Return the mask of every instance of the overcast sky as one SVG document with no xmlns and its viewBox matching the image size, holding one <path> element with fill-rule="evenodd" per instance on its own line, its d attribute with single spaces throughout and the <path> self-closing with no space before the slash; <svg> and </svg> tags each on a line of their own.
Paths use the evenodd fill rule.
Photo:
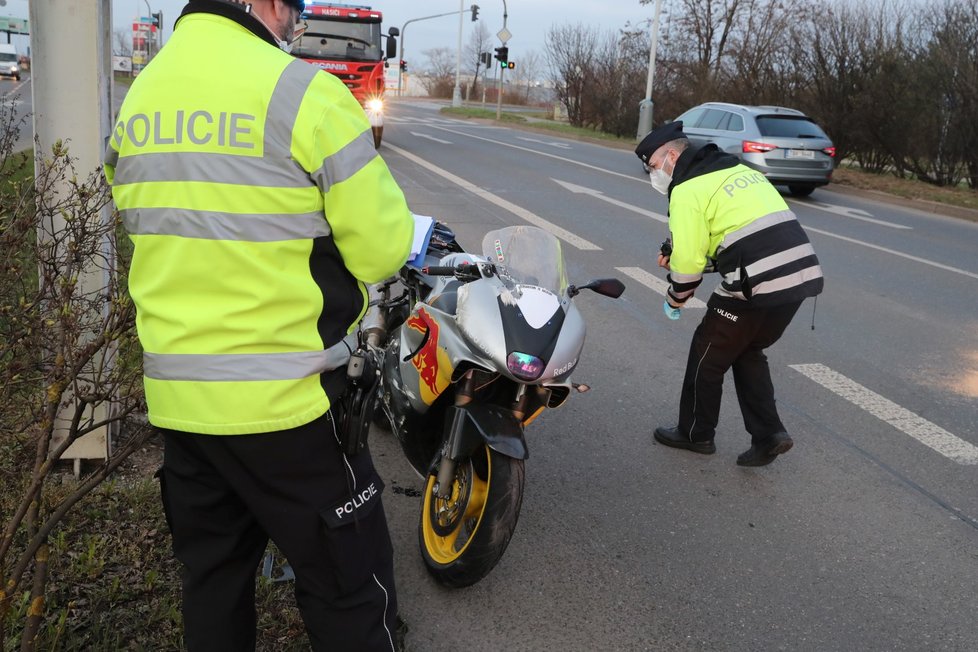
<svg viewBox="0 0 978 652">
<path fill-rule="evenodd" d="M 546 34 L 554 24 L 584 24 L 606 30 L 617 30 L 629 22 L 633 24 L 652 19 L 653 5 L 641 6 L 638 0 L 505 0 L 508 15 L 506 27 L 512 34 L 509 44 L 511 59 L 517 61 L 524 54 L 532 50 L 543 56 Z M 503 26 L 504 0 L 448 0 L 369 0 L 363 3 L 347 0 L 346 4 L 366 4 L 384 13 L 384 33 L 392 25 L 405 32 L 405 60 L 418 66 L 423 59 L 422 51 L 439 47 L 456 49 L 459 25 L 458 14 L 414 22 L 404 27 L 409 20 L 465 9 L 462 25 L 463 48 L 467 45 L 470 34 L 476 23 L 471 22 L 470 6 L 475 2 L 480 5 L 479 19 L 488 29 L 495 47 L 499 45 L 495 35 Z M 164 19 L 164 38 L 168 38 L 186 0 L 113 0 L 113 29 L 131 29 L 131 21 L 137 14 L 147 16 L 147 2 L 152 12 L 162 11 Z M 28 18 L 28 0 L 0 0 L 0 16 Z M 14 36 L 13 41 L 20 51 L 26 53 L 28 38 Z"/>
</svg>

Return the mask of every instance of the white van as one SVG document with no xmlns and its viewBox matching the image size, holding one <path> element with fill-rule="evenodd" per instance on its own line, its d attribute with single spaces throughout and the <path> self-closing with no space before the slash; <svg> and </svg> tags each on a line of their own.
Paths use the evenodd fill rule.
<svg viewBox="0 0 978 652">
<path fill-rule="evenodd" d="M 18 56 L 15 47 L 11 44 L 0 44 L 0 76 L 11 77 L 19 81 L 21 77 L 21 74 L 18 62 Z"/>
</svg>

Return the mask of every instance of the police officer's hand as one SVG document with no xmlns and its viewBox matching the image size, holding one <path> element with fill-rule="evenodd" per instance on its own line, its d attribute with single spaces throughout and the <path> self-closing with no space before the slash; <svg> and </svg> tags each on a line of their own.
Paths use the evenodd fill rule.
<svg viewBox="0 0 978 652">
<path fill-rule="evenodd" d="M 658 266 L 667 270 L 670 270 L 670 257 L 660 253 L 657 260 Z"/>
<path fill-rule="evenodd" d="M 672 306 L 668 300 L 664 301 L 663 308 L 665 315 L 671 320 L 679 320 L 681 311 L 679 307 Z"/>
</svg>

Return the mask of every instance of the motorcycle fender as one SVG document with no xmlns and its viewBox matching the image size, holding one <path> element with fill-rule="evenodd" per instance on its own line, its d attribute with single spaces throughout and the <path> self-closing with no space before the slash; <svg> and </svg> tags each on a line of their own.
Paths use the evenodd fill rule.
<svg viewBox="0 0 978 652">
<path fill-rule="evenodd" d="M 446 420 L 447 433 L 458 432 L 449 456 L 456 460 L 463 459 L 472 455 L 483 442 L 490 448 L 502 454 L 515 459 L 527 459 L 529 454 L 525 441 L 522 426 L 512 413 L 497 406 L 477 403 L 462 406 L 453 406 L 447 409 Z"/>
</svg>

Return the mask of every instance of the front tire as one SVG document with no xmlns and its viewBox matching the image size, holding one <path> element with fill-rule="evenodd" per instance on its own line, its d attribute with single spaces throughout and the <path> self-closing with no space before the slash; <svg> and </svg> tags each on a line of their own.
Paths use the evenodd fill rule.
<svg viewBox="0 0 978 652">
<path fill-rule="evenodd" d="M 460 461 L 457 465 L 450 498 L 444 501 L 432 493 L 437 476 L 429 475 L 423 493 L 419 540 L 422 556 L 428 571 L 439 583 L 456 589 L 474 584 L 487 575 L 502 557 L 515 530 L 520 512 L 524 480 L 524 461 L 507 457 L 483 445 L 470 459 Z"/>
</svg>

